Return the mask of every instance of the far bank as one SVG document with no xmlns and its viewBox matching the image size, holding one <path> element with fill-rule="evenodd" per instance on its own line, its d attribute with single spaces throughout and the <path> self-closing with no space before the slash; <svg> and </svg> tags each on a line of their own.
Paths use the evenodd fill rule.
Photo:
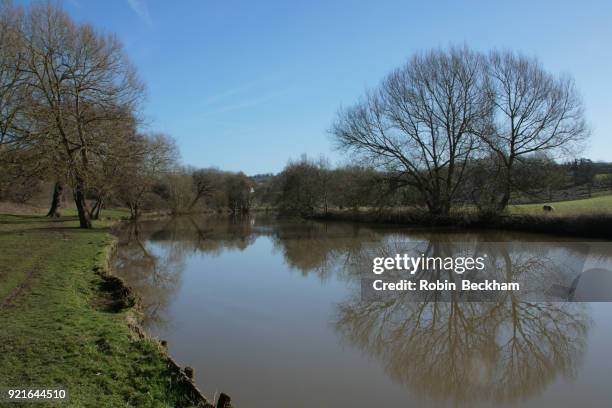
<svg viewBox="0 0 612 408">
<path fill-rule="evenodd" d="M 316 213 L 308 217 L 313 219 L 403 225 L 407 226 L 466 229 L 493 229 L 539 233 L 555 235 L 597 239 L 612 240 L 612 214 L 603 212 L 591 213 L 560 214 L 550 213 L 505 213 L 493 216 L 484 217 L 474 212 L 454 212 L 447 216 L 432 216 L 425 212 L 412 209 L 362 209 L 358 210 L 329 210 L 324 213 Z"/>
</svg>

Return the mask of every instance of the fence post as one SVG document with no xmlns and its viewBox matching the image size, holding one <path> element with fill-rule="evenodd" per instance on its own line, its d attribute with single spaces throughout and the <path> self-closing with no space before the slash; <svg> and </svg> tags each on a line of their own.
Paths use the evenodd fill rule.
<svg viewBox="0 0 612 408">
<path fill-rule="evenodd" d="M 184 372 L 185 374 L 190 380 L 194 380 L 195 374 L 195 370 L 191 367 L 188 366 L 184 368 Z"/>
<path fill-rule="evenodd" d="M 229 408 L 230 406 L 231 398 L 226 394 L 225 393 L 221 393 L 217 401 L 216 408 Z"/>
</svg>

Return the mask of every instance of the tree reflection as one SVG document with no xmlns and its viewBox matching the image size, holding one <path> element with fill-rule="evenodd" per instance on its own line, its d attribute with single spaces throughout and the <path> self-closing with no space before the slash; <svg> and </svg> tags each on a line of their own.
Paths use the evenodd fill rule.
<svg viewBox="0 0 612 408">
<path fill-rule="evenodd" d="M 194 253 L 204 253 L 215 256 L 226 250 L 244 250 L 256 240 L 258 231 L 250 219 L 233 216 L 231 217 L 177 217 L 160 220 L 141 221 L 124 224 L 116 231 L 119 238 L 119 248 L 115 264 L 116 271 L 138 295 L 142 312 L 142 323 L 147 327 L 155 326 L 160 327 L 166 325 L 165 313 L 171 301 L 176 295 L 187 258 Z M 263 233 L 270 233 L 265 227 L 261 227 Z"/>
<path fill-rule="evenodd" d="M 320 280 L 324 281 L 334 274 L 340 274 L 349 264 L 353 263 L 353 257 L 360 255 L 366 246 L 373 242 L 378 243 L 383 239 L 383 235 L 370 229 L 355 225 L 343 223 L 322 223 L 310 221 L 288 221 L 278 223 L 273 236 L 275 248 L 282 253 L 285 260 L 290 267 L 299 270 L 303 277 L 314 273 Z"/>
<path fill-rule="evenodd" d="M 119 236 L 119 246 L 115 266 L 117 272 L 135 292 L 140 300 L 143 324 L 148 327 L 153 325 L 162 326 L 165 322 L 163 314 L 179 285 L 181 273 L 184 267 L 184 257 L 178 245 L 170 245 L 162 250 L 156 251 L 149 247 L 149 241 L 155 233 L 164 230 L 163 224 L 159 225 L 152 223 L 141 223 L 133 222 L 123 226 Z"/>
<path fill-rule="evenodd" d="M 590 324 L 582 304 L 572 303 L 533 302 L 524 300 L 524 293 L 506 292 L 493 302 L 462 302 L 455 294 L 443 301 L 435 301 L 435 293 L 424 301 L 416 301 L 412 292 L 395 292 L 380 300 L 353 298 L 339 305 L 335 327 L 347 343 L 357 347 L 380 360 L 391 377 L 409 388 L 419 397 L 465 405 L 479 401 L 502 403 L 526 399 L 538 393 L 559 376 L 573 377 L 585 347 L 587 332 Z M 557 270 L 541 252 L 547 249 L 518 243 L 501 246 L 477 241 L 458 244 L 438 236 L 437 241 L 388 243 L 377 253 L 406 253 L 408 245 L 413 252 L 446 256 L 463 253 L 468 245 L 488 254 L 487 269 L 495 276 L 517 281 L 529 282 L 529 286 L 545 285 Z M 457 279 L 455 272 L 437 271 L 437 279 Z M 354 276 L 362 276 L 360 271 L 352 270 Z"/>
<path fill-rule="evenodd" d="M 239 216 L 217 217 L 192 217 L 187 216 L 170 218 L 164 223 L 162 228 L 149 238 L 154 242 L 173 242 L 179 244 L 182 251 L 187 253 L 200 252 L 218 256 L 222 251 L 236 249 L 242 251 L 252 244 L 256 238 L 252 225 L 247 217 Z"/>
</svg>

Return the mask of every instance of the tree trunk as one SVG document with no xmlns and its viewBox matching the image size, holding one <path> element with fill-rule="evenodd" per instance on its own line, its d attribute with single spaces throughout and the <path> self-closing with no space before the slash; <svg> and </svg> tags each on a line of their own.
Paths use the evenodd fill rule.
<svg viewBox="0 0 612 408">
<path fill-rule="evenodd" d="M 441 211 L 440 215 L 443 216 L 448 217 L 450 214 L 451 205 L 449 201 L 445 200 L 442 204 L 441 202 Z"/>
<path fill-rule="evenodd" d="M 60 217 L 59 209 L 63 193 L 63 185 L 60 181 L 55 182 L 54 187 L 51 204 L 50 208 L 46 216 L 49 217 Z"/>
<path fill-rule="evenodd" d="M 190 212 L 191 212 L 200 199 L 202 198 L 203 194 L 199 194 L 198 192 L 193 200 L 189 206 L 187 211 Z"/>
<path fill-rule="evenodd" d="M 85 199 L 84 187 L 82 182 L 77 182 L 74 194 L 74 198 L 79 218 L 80 228 L 92 228 L 91 220 L 90 218 Z"/>
<path fill-rule="evenodd" d="M 428 199 L 425 200 L 430 215 L 437 217 L 440 216 L 448 216 L 450 213 L 450 203 L 440 198 L 440 194 L 435 194 Z"/>
<path fill-rule="evenodd" d="M 90 219 L 94 220 L 94 214 L 98 204 L 98 200 L 97 199 L 93 206 L 89 208 L 89 215 Z"/>
<path fill-rule="evenodd" d="M 94 205 L 90 210 L 90 214 L 89 214 L 91 219 L 96 220 L 99 218 L 100 209 L 102 205 L 102 198 L 100 197 L 99 196 Z"/>
<path fill-rule="evenodd" d="M 510 181 L 508 180 L 505 185 L 503 194 L 498 204 L 498 208 L 497 208 L 500 212 L 505 210 L 509 203 L 511 192 L 511 190 Z"/>
<path fill-rule="evenodd" d="M 93 218 L 96 220 L 100 219 L 99 218 L 101 209 L 103 205 L 103 201 L 104 200 L 100 199 Z"/>
<path fill-rule="evenodd" d="M 506 165 L 506 173 L 504 183 L 504 189 L 502 197 L 498 204 L 497 210 L 500 212 L 504 211 L 508 206 L 511 194 L 512 182 L 512 176 L 514 159 L 511 157 L 508 161 Z"/>
<path fill-rule="evenodd" d="M 450 206 L 447 205 L 443 203 L 437 203 L 430 207 L 429 210 L 430 215 L 437 217 L 446 216 L 450 215 Z"/>
</svg>

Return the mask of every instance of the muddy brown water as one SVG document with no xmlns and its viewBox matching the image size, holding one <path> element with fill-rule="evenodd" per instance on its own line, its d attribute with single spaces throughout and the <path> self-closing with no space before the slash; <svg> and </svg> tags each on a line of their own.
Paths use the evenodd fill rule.
<svg viewBox="0 0 612 408">
<path fill-rule="evenodd" d="M 612 270 L 612 245 L 538 235 L 489 231 L 485 232 L 430 231 L 386 226 L 294 220 L 256 214 L 250 217 L 184 217 L 124 225 L 119 232 L 120 242 L 116 264 L 117 271 L 140 295 L 144 308 L 144 325 L 149 334 L 168 341 L 170 354 L 181 364 L 195 368 L 196 382 L 208 397 L 226 391 L 238 407 L 475 407 L 612 407 L 612 303 L 526 301 L 512 294 L 492 302 L 413 301 L 404 293 L 390 294 L 381 300 L 361 296 L 361 278 L 371 273 L 373 256 L 385 256 L 412 250 L 425 252 L 434 247 L 455 251 L 458 243 L 486 247 L 500 269 L 517 275 L 528 285 L 549 285 L 548 277 L 560 272 L 549 265 L 575 265 L 569 269 L 579 271 L 595 259 L 599 270 Z"/>
</svg>

